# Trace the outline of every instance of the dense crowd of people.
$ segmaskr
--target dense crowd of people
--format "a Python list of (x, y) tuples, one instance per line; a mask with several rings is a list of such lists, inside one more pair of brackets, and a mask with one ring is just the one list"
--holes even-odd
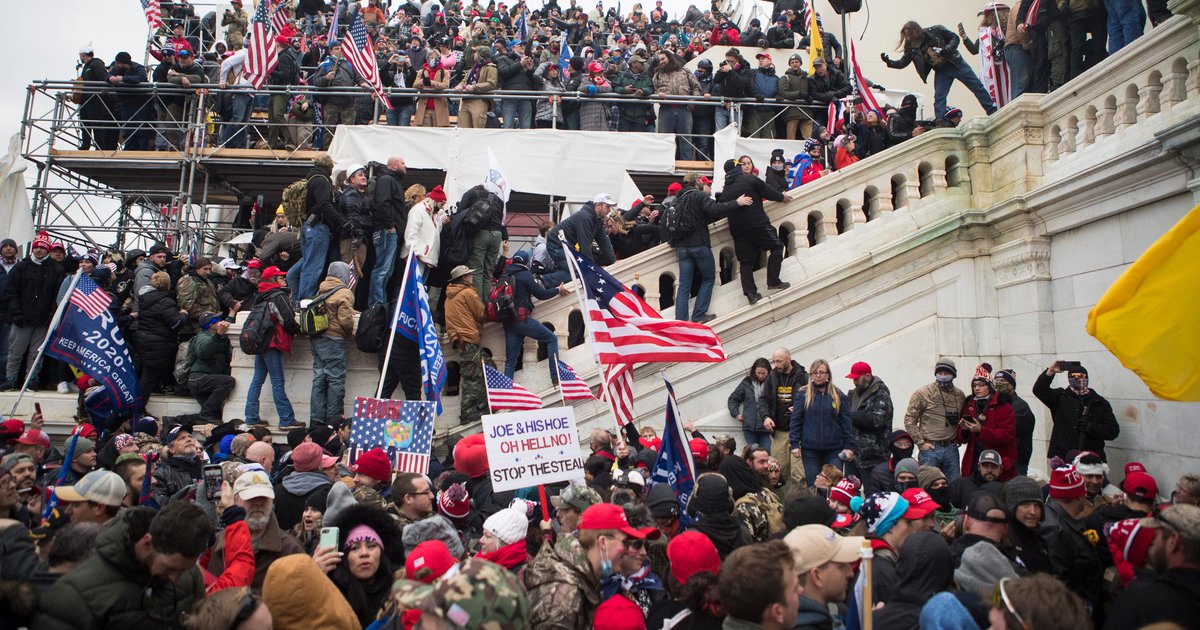
[[(735, 122), (746, 136), (828, 142), (819, 129), (829, 125), (829, 103), (861, 104), (841, 42), (824, 28), (820, 15), (807, 22), (803, 0), (778, 0), (768, 26), (755, 17), (742, 29), (714, 5), (705, 11), (691, 5), (682, 15), (672, 15), (659, 3), (647, 12), (636, 2), (624, 16), (614, 7), (561, 6), (554, 0), (537, 9), (525, 3), (426, 0), (422, 2), (282, 0), (286, 25), (274, 33), (278, 62), (264, 84), (271, 92), (255, 90), (247, 74), (246, 36), (250, 17), (240, 0), (229, 9), (199, 16), (187, 1), (161, 3), (166, 22), (147, 51), (155, 63), (144, 67), (127, 51), (118, 52), (107, 66), (90, 46), (80, 50), (79, 79), (108, 85), (77, 94), (83, 148), (139, 150), (179, 148), (185, 107), (197, 97), (186, 92), (156, 96), (144, 87), (210, 85), (231, 89), (212, 93), (206, 101), (212, 144), (236, 148), (328, 148), (337, 126), (379, 122), (403, 126), (462, 127), (545, 128), (677, 133), (678, 159), (712, 160), (712, 132)], [(956, 33), (940, 25), (903, 24), (897, 59), (879, 53), (890, 68), (913, 65), (923, 81), (934, 74), (934, 110), (931, 118), (918, 120), (915, 107), (884, 107), (869, 119), (864, 112), (851, 121), (876, 128), (868, 153), (936, 126), (955, 124), (946, 98), (954, 80), (966, 84), (988, 114), (1024, 92), (1048, 93), (1141, 35), (1147, 18), (1140, 1), (1061, 0), (1041, 2), (1018, 0), (1011, 5), (990, 2), (980, 10), (979, 39), (972, 40), (960, 22)], [(345, 37), (356, 11), (364, 22), (390, 109), (379, 108), (363, 70), (348, 62)], [(722, 60), (701, 59), (693, 72), (682, 67), (714, 46), (731, 46)], [(1163, 0), (1150, 0), (1150, 21), (1157, 25), (1170, 16)], [(959, 46), (981, 56), (982, 81)], [(864, 77), (859, 90), (883, 88)], [(868, 143), (859, 135), (859, 158)]]

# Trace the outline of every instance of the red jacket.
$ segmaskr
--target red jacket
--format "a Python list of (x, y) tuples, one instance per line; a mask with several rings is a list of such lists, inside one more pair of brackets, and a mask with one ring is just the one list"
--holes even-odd
[[(256, 568), (252, 544), (252, 537), (244, 520), (236, 522), (225, 529), (224, 570), (218, 578), (205, 569), (204, 574), (207, 595), (223, 589), (251, 586)], [(201, 565), (208, 565), (207, 557)]]
[(734, 28), (729, 28), (724, 30), (718, 25), (712, 29), (710, 36), (710, 40), (713, 45), (723, 45), (736, 46), (740, 44), (740, 32)]
[(836, 152), (834, 160), (836, 169), (840, 170), (848, 167), (859, 161), (858, 156), (842, 147), (839, 147)]
[[(969, 476), (973, 471), (980, 452), (990, 449), (1000, 453), (1003, 462), (1000, 481), (1007, 481), (1016, 475), (1015, 463), (1017, 458), (1016, 420), (1009, 399), (994, 392), (983, 412), (985, 418), (981, 423), (981, 430), (976, 435), (960, 424), (956, 438), (957, 442), (965, 445), (961, 467), (963, 477)], [(977, 418), (979, 414), (974, 397), (968, 397), (962, 412), (963, 417)]]
[(801, 185), (806, 184), (821, 177), (821, 167), (815, 163), (813, 163), (804, 170), (801, 176)]

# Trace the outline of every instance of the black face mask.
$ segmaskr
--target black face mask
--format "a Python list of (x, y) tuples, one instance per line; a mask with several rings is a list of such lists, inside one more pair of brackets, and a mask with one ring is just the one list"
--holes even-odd
[(897, 462), (903, 459), (912, 457), (914, 446), (911, 446), (905, 449), (898, 448), (895, 444), (891, 444), (889, 447), (892, 462)]
[(918, 488), (918, 481), (916, 480), (902, 482), (898, 481), (896, 482), (897, 492), (902, 492), (909, 489)]
[(936, 502), (943, 511), (951, 509), (950, 492), (949, 486), (937, 489), (929, 489), (928, 493), (933, 501)]

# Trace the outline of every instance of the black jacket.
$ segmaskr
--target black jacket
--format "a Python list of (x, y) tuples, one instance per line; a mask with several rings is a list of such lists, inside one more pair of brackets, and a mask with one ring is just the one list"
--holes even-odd
[(796, 47), (795, 33), (788, 27), (781, 27), (775, 26), (768, 29), (766, 35), (768, 48), (775, 48), (792, 49)]
[(611, 242), (605, 228), (603, 219), (597, 216), (592, 202), (586, 202), (576, 211), (553, 227), (547, 235), (547, 251), (563, 250), (558, 234), (563, 235), (570, 246), (578, 246), (578, 251), (584, 258), (592, 259), (592, 243), (599, 245), (600, 255), (593, 261), (602, 266), (612, 264), (616, 259)]
[(1045, 540), (1041, 534), (1041, 526), (1032, 530), (1026, 527), (1010, 514), (1007, 536), (1007, 541), (1014, 563), (1022, 567), (1030, 573), (1053, 573), (1053, 568)]
[(670, 243), (672, 247), (711, 247), (711, 242), (709, 225), (730, 213), (738, 209), (736, 197), (729, 201), (721, 202), (716, 201), (699, 189), (695, 188), (681, 192), (677, 197), (676, 202), (682, 211), (697, 213), (704, 220), (698, 221), (694, 229), (679, 237), (670, 237)]
[(743, 194), (751, 196), (753, 202), (748, 206), (742, 207), (728, 214), (730, 234), (735, 237), (755, 229), (763, 227), (771, 228), (770, 220), (767, 216), (763, 207), (763, 200), (785, 201), (783, 193), (771, 188), (761, 179), (741, 172), (739, 167), (726, 174), (725, 185), (717, 200), (723, 202), (734, 201)]
[(373, 230), (372, 219), (372, 210), (368, 201), (363, 193), (352, 187), (347, 187), (340, 198), (340, 211), (345, 217), (349, 225), (341, 230), (341, 237), (345, 238), (369, 236)]
[(504, 206), (499, 197), (485, 188), (481, 185), (476, 185), (468, 190), (463, 196), (459, 203), (458, 208), (464, 210), (477, 203), (484, 202), (490, 204), (490, 213), (487, 220), (480, 229), (491, 231), (499, 231), (503, 229)]
[(331, 236), (339, 234), (347, 221), (338, 208), (331, 181), (331, 169), (315, 165), (309, 171), (306, 176), (308, 183), (306, 191), (306, 210), (317, 222), (325, 224), (330, 230)]
[(906, 540), (897, 563), (897, 579), (895, 587), (882, 610), (876, 612), (875, 621), (878, 627), (897, 630), (916, 629), (920, 626), (920, 612), (925, 602), (934, 595), (949, 588), (953, 579), (954, 566), (951, 551), (938, 534), (927, 531), (920, 531), (913, 534)]
[(1042, 371), (1033, 387), (1033, 394), (1050, 409), (1052, 416), (1052, 431), (1048, 447), (1047, 458), (1058, 456), (1066, 460), (1068, 452), (1076, 449), (1094, 451), (1106, 462), (1105, 442), (1114, 440), (1120, 435), (1120, 428), (1109, 402), (1091, 388), (1082, 398), (1066, 388), (1050, 388), (1053, 377)]
[[(960, 42), (959, 36), (939, 24), (923, 28), (923, 40), (915, 47), (906, 46), (900, 59), (896, 60), (886, 59), (885, 63), (892, 69), (902, 69), (912, 63), (922, 81), (926, 83), (929, 72), (933, 70), (961, 67), (963, 60), (957, 48)], [(1055, 4), (1052, 2), (1044, 2), (1041, 4)]]
[(137, 321), (136, 342), (139, 350), (143, 367), (172, 365), (176, 356), (179, 330), (187, 320), (186, 316), (181, 314), (173, 293), (157, 289), (151, 289), (139, 296), (140, 311)]
[(513, 90), (530, 91), (534, 90), (535, 80), (533, 74), (536, 65), (529, 69), (524, 68), (519, 57), (510, 53), (505, 55), (500, 55), (496, 60), (500, 84), (500, 88), (506, 90)]
[(385, 168), (376, 179), (371, 210), (373, 223), (375, 231), (384, 231), (390, 229), (403, 230), (407, 222), (407, 212), (404, 198), (403, 181), (404, 173), (395, 172)]
[(852, 125), (852, 132), (856, 138), (856, 155), (862, 159), (881, 152), (888, 146), (888, 138), (887, 131), (883, 124), (871, 126), (864, 123)]
[(730, 98), (743, 98), (751, 95), (751, 83), (749, 77), (749, 69), (743, 64), (737, 69), (730, 69), (724, 72), (718, 71), (714, 73), (712, 92), (714, 96), (722, 96)]
[[(791, 413), (787, 407), (793, 407), (792, 402), (785, 405), (780, 401), (781, 395), (780, 388), (789, 389), (793, 404), (797, 397), (802, 396), (801, 388), (808, 384), (808, 375), (804, 367), (793, 360), (791, 373), (785, 375), (774, 369), (770, 370), (765, 390), (767, 416), (774, 420), (776, 432), (782, 431), (787, 433), (789, 429)], [(782, 397), (786, 398), (786, 391)]]
[(1162, 622), (1173, 622), (1183, 627), (1192, 627), (1200, 617), (1200, 569), (1188, 568), (1174, 568), (1154, 576), (1141, 577), (1131, 582), (1125, 593), (1118, 598), (1110, 611), (1104, 626), (1105, 630), (1139, 628)]
[(878, 377), (874, 377), (872, 383), (861, 393), (857, 388), (849, 392), (850, 413), (857, 444), (855, 451), (860, 470), (866, 470), (889, 458), (889, 437), (893, 421), (894, 409), (889, 390), (884, 382)]
[(1063, 507), (1052, 500), (1045, 505), (1045, 520), (1040, 533), (1045, 541), (1055, 576), (1062, 580), (1076, 594), (1095, 605), (1099, 604), (1102, 591), (1104, 570), (1097, 552), (1085, 536), (1085, 523), (1072, 517)]
[(273, 86), (285, 86), (298, 85), (301, 73), (299, 54), (290, 47), (286, 47), (278, 53), (278, 63), (275, 68), (268, 77), (267, 84)]
[(1016, 422), (1016, 428), (1018, 459), (1018, 471), (1027, 470), (1033, 451), (1033, 433), (1035, 429), (1035, 417), (1028, 403), (1013, 392), (1011, 396), (1011, 404)]
[(61, 266), (48, 256), (39, 264), (27, 256), (16, 264), (8, 273), (8, 278), (4, 290), (5, 313), (6, 321), (15, 326), (35, 326), (48, 325), (56, 309), (56, 301), (57, 293), (65, 275)]
[(808, 78), (809, 98), (813, 101), (824, 105), (851, 94), (852, 88), (845, 74), (831, 66), (827, 66), (828, 70), (827, 75), (823, 77), (814, 73)]
[(551, 299), (559, 294), (556, 288), (544, 287), (536, 281), (527, 266), (514, 261), (507, 266), (505, 273), (510, 276), (510, 282), (512, 287), (514, 304), (518, 310), (522, 322), (534, 309), (532, 298), (536, 297), (541, 300)]
[(249, 280), (239, 275), (231, 279), (222, 287), (218, 290), (218, 299), (223, 308), (227, 310), (230, 314), (234, 314), (233, 308), (235, 302), (242, 302), (239, 311), (250, 311), (257, 296), (257, 286)]
[(154, 500), (161, 506), (165, 506), (174, 494), (201, 478), (201, 461), (198, 457), (190, 461), (172, 456), (161, 460), (154, 467), (153, 477), (156, 482), (152, 489)]

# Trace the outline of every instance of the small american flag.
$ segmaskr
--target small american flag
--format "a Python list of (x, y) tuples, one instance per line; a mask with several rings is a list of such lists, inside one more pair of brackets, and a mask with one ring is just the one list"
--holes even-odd
[(274, 3), (271, 12), (271, 26), (276, 34), (284, 34), (285, 28), (289, 26), (291, 21), (291, 16), (284, 0), (280, 0)]
[(813, 14), (814, 10), (813, 3), (814, 0), (807, 0), (804, 7), (803, 20), (804, 28), (807, 30), (813, 21)]
[(494, 412), (501, 409), (511, 409), (524, 410), (541, 409), (543, 405), (540, 397), (521, 386), (500, 372), (485, 364), (484, 366), (486, 391), (489, 408)]
[(343, 51), (347, 59), (358, 73), (372, 88), (387, 109), (392, 109), (391, 101), (383, 96), (383, 89), (373, 46), (367, 35), (365, 23), (359, 12), (355, 9), (349, 23), (348, 36), (343, 43)]
[(107, 292), (99, 288), (90, 277), (85, 275), (81, 277), (69, 299), (70, 303), (78, 307), (91, 319), (96, 319), (108, 310), (112, 299)]
[(358, 397), (355, 402), (350, 442), (350, 460), (353, 465), (359, 455), (373, 448), (381, 448), (389, 455), (394, 469), (398, 472), (428, 473), (436, 407), (436, 403), (429, 401), (392, 400)]
[(556, 360), (561, 391), (564, 400), (594, 400), (595, 398), (586, 382), (577, 375), (572, 368), (560, 360)]
[(623, 426), (634, 421), (632, 385), (633, 381), (633, 364), (610, 364), (604, 366), (604, 378), (601, 390), (601, 398), (608, 401), (616, 419), (618, 426)]
[(157, 29), (163, 26), (159, 0), (140, 0), (148, 26), (152, 29)]
[(278, 63), (277, 47), (272, 32), (271, 22), (268, 13), (268, 0), (261, 0), (251, 21), (251, 32), (246, 44), (246, 57), (244, 67), (244, 75), (256, 89), (260, 88), (267, 79)]

